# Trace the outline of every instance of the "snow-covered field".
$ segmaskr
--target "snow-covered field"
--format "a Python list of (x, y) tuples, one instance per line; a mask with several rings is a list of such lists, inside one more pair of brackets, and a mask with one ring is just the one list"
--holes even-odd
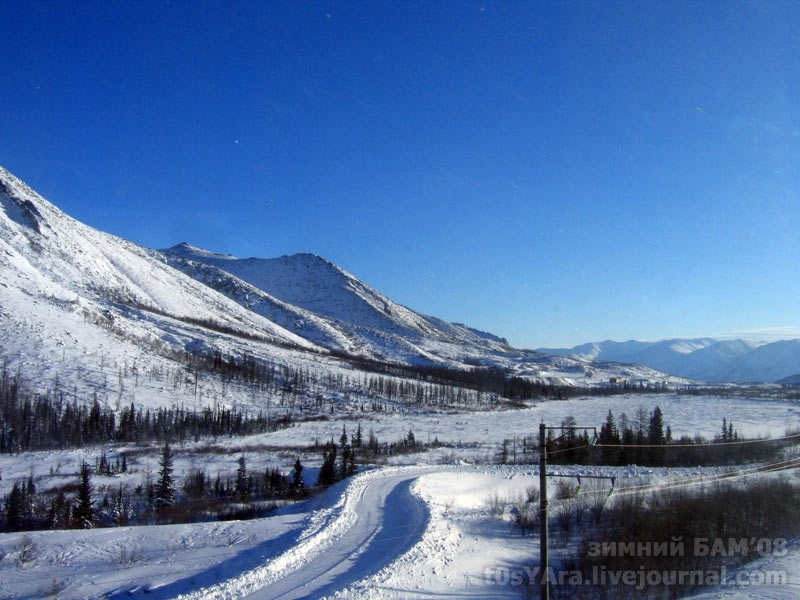
[[(186, 598), (518, 598), (525, 591), (516, 584), (529, 582), (538, 554), (538, 536), (522, 536), (511, 523), (514, 508), (539, 481), (536, 465), (492, 465), (502, 439), (532, 435), (541, 421), (556, 426), (569, 414), (581, 425), (599, 426), (610, 408), (615, 415), (660, 406), (675, 435), (716, 434), (724, 416), (744, 435), (783, 435), (787, 427), (800, 426), (800, 404), (777, 400), (659, 395), (635, 395), (543, 402), (526, 409), (485, 412), (395, 412), (361, 419), (364, 432), (372, 430), (381, 440), (394, 441), (412, 429), (419, 441), (438, 439), (444, 446), (414, 455), (397, 457), (384, 466), (369, 469), (305, 502), (280, 508), (268, 518), (220, 523), (1, 534), (0, 543), (0, 598), (120, 598), (125, 597)], [(201, 441), (176, 447), (176, 474), (178, 478), (200, 463), (209, 472), (235, 473), (237, 456), (244, 452), (253, 470), (276, 464), (286, 472), (297, 455), (308, 464), (307, 481), (314, 476), (314, 455), (302, 453), (309, 444), (338, 437), (344, 423), (352, 433), (355, 420), (301, 422), (288, 429), (243, 439), (217, 440), (215, 448)], [(41, 490), (51, 474), (76, 477), (81, 459), (95, 460), (102, 448), (0, 456), (0, 493), (7, 494), (12, 484), (33, 474)], [(702, 597), (800, 598), (800, 548), (792, 543), (786, 555), (763, 557), (750, 572), (782, 571), (789, 577), (778, 585), (748, 585), (732, 571), (728, 577), (739, 585), (726, 585)], [(561, 473), (598, 473), (616, 476), (615, 490), (647, 482), (704, 480), (720, 469), (581, 468), (561, 466), (553, 469)], [(157, 452), (137, 456), (123, 482), (135, 484), (157, 471)], [(119, 479), (97, 477), (96, 486), (118, 485)], [(226, 444), (231, 445), (228, 455), (218, 451)], [(264, 447), (284, 449), (269, 453)]]

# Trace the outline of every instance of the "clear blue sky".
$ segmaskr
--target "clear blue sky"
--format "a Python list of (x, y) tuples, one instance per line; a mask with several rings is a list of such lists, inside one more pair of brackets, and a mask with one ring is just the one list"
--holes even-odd
[(416, 310), (500, 334), (519, 347), (568, 346), (594, 340), (713, 335), (800, 325), (800, 1), (517, 2), (425, 0), (416, 2), (174, 1), (4, 1), (0, 2), (0, 163), (71, 215), (91, 225), (153, 248), (184, 242), (243, 257), (312, 252), (333, 261), (393, 299)]

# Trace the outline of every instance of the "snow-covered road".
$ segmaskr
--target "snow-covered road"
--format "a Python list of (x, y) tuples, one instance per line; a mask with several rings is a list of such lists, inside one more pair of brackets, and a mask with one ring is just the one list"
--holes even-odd
[(252, 594), (253, 598), (283, 600), (303, 598), (319, 598), (333, 593), (377, 571), (408, 550), (421, 536), (427, 524), (428, 512), (423, 502), (411, 494), (411, 484), (416, 475), (405, 474), (397, 476), (378, 478), (371, 481), (361, 490), (355, 510), (355, 520), (350, 528), (324, 551), (318, 554), (307, 564), (295, 570), (263, 591)]
[(429, 467), (380, 470), (363, 474), (348, 485), (336, 505), (311, 516), (309, 524), (300, 536), (296, 544), (260, 567), (238, 574), (211, 587), (183, 597), (189, 599), (244, 598), (278, 600), (324, 597), (376, 572), (410, 549), (422, 536), (427, 526), (429, 514), (425, 503), (411, 492), (411, 485), (416, 478), (433, 470)]

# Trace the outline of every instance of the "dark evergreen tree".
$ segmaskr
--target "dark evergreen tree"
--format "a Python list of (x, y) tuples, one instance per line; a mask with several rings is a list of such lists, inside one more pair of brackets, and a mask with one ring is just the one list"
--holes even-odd
[(22, 529), (23, 525), (25, 509), (25, 500), (22, 488), (18, 483), (14, 483), (10, 492), (6, 499), (5, 505), (6, 531), (18, 531)]
[(601, 427), (598, 439), (601, 449), (602, 463), (606, 465), (617, 465), (619, 458), (619, 445), (621, 441), (620, 434), (611, 410), (609, 410), (606, 420)]
[(295, 462), (293, 471), (291, 488), (294, 493), (298, 493), (304, 486), (302, 473), (303, 471), (303, 464), (302, 466), (299, 456)]
[(111, 471), (110, 467), (105, 451), (103, 451), (99, 460), (99, 462), (96, 468), (97, 473), (104, 475), (110, 475)]
[(377, 437), (372, 429), (370, 429), (367, 446), (370, 456), (377, 456), (380, 450), (380, 446), (379, 441)]
[(89, 465), (84, 461), (81, 466), (80, 475), (80, 481), (76, 496), (76, 505), (73, 514), (72, 525), (76, 528), (88, 529), (93, 527), (94, 523), (94, 511), (92, 498), (93, 488), (91, 481), (91, 471)]
[(163, 448), (161, 457), (159, 461), (159, 478), (156, 487), (154, 501), (156, 509), (170, 506), (174, 503), (175, 495), (175, 491), (174, 482), (172, 474), (174, 469), (174, 456), (168, 442)]
[(127, 524), (129, 519), (128, 510), (123, 493), (123, 488), (121, 483), (115, 495), (111, 511), (111, 520), (113, 526), (123, 526)]
[(648, 447), (648, 457), (650, 465), (659, 466), (664, 465), (664, 446), (666, 442), (666, 438), (664, 428), (663, 413), (657, 405), (651, 413), (648, 429), (647, 441)]
[(340, 461), (336, 476), (337, 481), (347, 478), (350, 473), (350, 466), (352, 463), (352, 449), (348, 443), (342, 447), (340, 455)]
[(67, 499), (63, 491), (60, 490), (55, 498), (51, 502), (48, 514), (48, 525), (50, 529), (63, 529), (70, 526), (71, 514), (71, 504)]
[(242, 454), (238, 460), (236, 483), (235, 489), (238, 496), (241, 501), (245, 501), (249, 498), (250, 492), (250, 482), (247, 473), (245, 456)]
[(637, 455), (636, 450), (633, 446), (637, 443), (637, 436), (630, 424), (630, 420), (624, 412), (620, 416), (620, 425), (621, 445), (617, 463), (621, 465), (635, 464)]
[(263, 478), (265, 495), (276, 497), (282, 497), (285, 492), (291, 485), (287, 478), (283, 476), (278, 468), (271, 468), (266, 471)]
[(323, 451), (323, 461), (318, 476), (317, 485), (323, 486), (327, 486), (331, 485), (337, 481), (336, 465), (337, 451), (336, 444), (332, 441), (328, 443)]
[(554, 453), (552, 458), (553, 462), (570, 463), (578, 462), (577, 457), (577, 448), (580, 444), (580, 437), (578, 432), (576, 419), (570, 415), (561, 420), (560, 436), (556, 439), (555, 443), (549, 445), (550, 451)]

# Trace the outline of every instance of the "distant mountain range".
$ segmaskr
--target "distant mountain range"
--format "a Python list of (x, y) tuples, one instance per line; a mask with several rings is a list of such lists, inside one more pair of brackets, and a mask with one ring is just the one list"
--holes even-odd
[(657, 370), (690, 379), (712, 382), (765, 382), (800, 383), (800, 339), (760, 343), (741, 340), (718, 340), (710, 338), (692, 339), (672, 339), (653, 342), (630, 341), (622, 342), (609, 341), (589, 343), (567, 349), (555, 348), (540, 348), (539, 352), (593, 361), (604, 360), (643, 364)]

